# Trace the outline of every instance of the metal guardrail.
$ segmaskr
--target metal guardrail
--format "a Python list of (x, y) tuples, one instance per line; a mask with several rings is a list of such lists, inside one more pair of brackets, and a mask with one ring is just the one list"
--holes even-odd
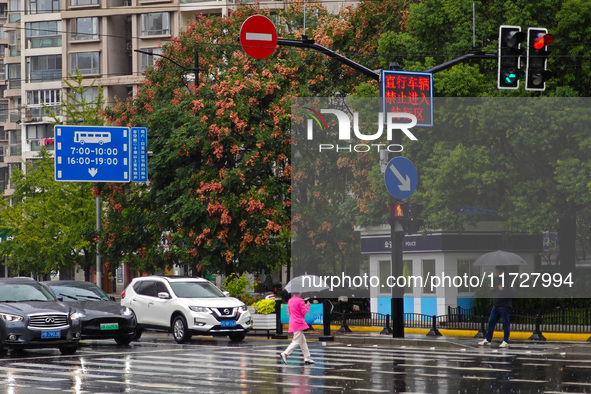
[[(511, 330), (517, 332), (532, 332), (531, 340), (545, 340), (543, 333), (559, 332), (564, 333), (589, 333), (591, 340), (591, 314), (590, 310), (578, 311), (561, 310), (555, 313), (541, 315), (537, 314), (521, 314), (517, 311), (511, 312)], [(447, 315), (430, 315), (411, 313), (404, 313), (404, 327), (409, 328), (430, 329), (427, 335), (434, 336), (441, 335), (438, 329), (470, 330), (478, 332), (477, 337), (482, 337), (486, 331), (488, 316), (474, 315), (473, 310), (459, 307), (455, 308), (449, 307)], [(372, 312), (333, 312), (330, 317), (332, 324), (341, 326), (338, 332), (351, 332), (349, 326), (372, 327), (382, 327), (384, 333), (390, 333), (392, 328), (390, 315)], [(495, 330), (502, 330), (502, 323), (498, 322)]]

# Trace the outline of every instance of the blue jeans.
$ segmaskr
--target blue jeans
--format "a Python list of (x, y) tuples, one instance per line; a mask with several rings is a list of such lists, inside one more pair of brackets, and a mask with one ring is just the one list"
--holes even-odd
[(486, 339), (490, 342), (492, 339), (495, 328), (497, 322), (501, 317), (504, 333), (503, 341), (507, 342), (509, 341), (510, 329), (510, 309), (503, 307), (493, 307), (489, 318), (487, 331), (486, 335)]

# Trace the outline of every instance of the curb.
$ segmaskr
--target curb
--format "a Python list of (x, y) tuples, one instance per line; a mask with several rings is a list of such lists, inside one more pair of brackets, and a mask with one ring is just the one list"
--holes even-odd
[[(549, 332), (543, 334), (545, 341), (538, 341), (530, 340), (532, 332), (511, 332), (510, 336), (510, 340), (516, 340), (534, 342), (548, 342), (552, 341), (565, 342), (588, 342), (591, 338), (591, 333), (555, 333)], [(475, 338), (479, 331), (475, 330), (467, 330), (439, 329), (439, 330), (443, 337), (468, 337)], [(375, 327), (349, 326), (352, 332), (363, 333), (380, 333), (384, 327)], [(426, 336), (430, 331), (429, 329), (409, 328), (404, 329), (405, 334), (422, 334)], [(493, 338), (498, 339), (502, 339), (503, 335), (502, 331), (495, 331)], [(312, 325), (313, 330), (323, 330), (323, 325)], [(340, 326), (331, 325), (331, 332), (337, 332)], [(341, 338), (345, 336), (337, 336)], [(389, 337), (384, 335), (385, 338)], [(425, 340), (429, 338), (427, 336)]]

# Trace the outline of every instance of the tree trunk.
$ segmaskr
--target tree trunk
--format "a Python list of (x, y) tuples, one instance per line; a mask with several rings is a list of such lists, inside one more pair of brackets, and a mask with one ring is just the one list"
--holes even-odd
[(558, 228), (559, 260), (560, 272), (564, 275), (574, 272), (576, 259), (576, 208), (570, 204), (565, 207), (563, 214), (559, 217)]

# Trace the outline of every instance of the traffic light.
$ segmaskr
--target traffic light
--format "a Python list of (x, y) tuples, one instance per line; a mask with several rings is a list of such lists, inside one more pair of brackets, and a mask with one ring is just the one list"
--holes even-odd
[(409, 203), (403, 202), (399, 203), (388, 205), (388, 209), (389, 209), (393, 217), (397, 219), (400, 224), (405, 232), (408, 232), (409, 220), (408, 213), (409, 207)]
[(418, 233), (420, 229), (424, 226), (424, 220), (421, 216), (424, 207), (423, 204), (414, 203), (409, 204), (408, 221), (409, 221), (408, 226), (408, 233), (411, 234)]
[(499, 29), (498, 52), (498, 89), (509, 89), (514, 90), (519, 88), (519, 79), (523, 74), (520, 68), (520, 64), (521, 50), (520, 46), (525, 37), (521, 31), (521, 27), (515, 26), (502, 25)]
[(405, 217), (405, 213), (407, 209), (407, 204), (405, 203), (397, 203), (396, 205), (395, 203), (393, 215), (398, 218), (403, 218)]
[(273, 287), (273, 292), (275, 296), (278, 296), (279, 294), (282, 290), (282, 284), (280, 283), (275, 283)]
[(396, 218), (401, 225), (406, 234), (416, 234), (424, 225), (424, 219), (420, 217), (424, 206), (418, 203), (411, 203), (404, 202), (400, 203), (396, 203), (388, 206), (392, 216)]
[(554, 41), (554, 37), (547, 33), (547, 28), (529, 28), (527, 34), (527, 49), (526, 72), (526, 90), (537, 91), (545, 91), (545, 83), (553, 74), (546, 69), (549, 53), (546, 47)]

